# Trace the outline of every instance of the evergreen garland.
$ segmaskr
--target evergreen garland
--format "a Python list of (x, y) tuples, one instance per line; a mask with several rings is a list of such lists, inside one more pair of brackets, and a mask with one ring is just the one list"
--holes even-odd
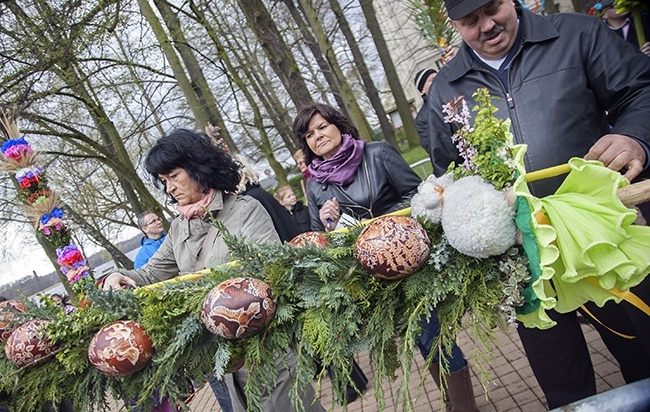
[[(396, 380), (396, 370), (401, 367), (405, 375), (399, 386), (404, 410), (413, 410), (412, 398), (408, 386), (410, 366), (418, 352), (416, 342), (420, 332), (420, 322), (436, 305), (443, 329), (424, 367), (429, 366), (436, 352), (450, 350), (461, 328), (468, 328), (473, 337), (483, 343), (486, 358), (494, 344), (494, 327), (507, 328), (508, 320), (499, 304), (507, 299), (509, 276), (500, 269), (500, 263), (512, 259), (513, 255), (481, 260), (462, 255), (446, 244), (441, 228), (422, 222), (433, 244), (430, 260), (415, 273), (401, 280), (384, 280), (367, 273), (354, 257), (354, 248), (361, 227), (354, 227), (347, 233), (333, 233), (328, 247), (296, 247), (289, 244), (249, 244), (229, 234), (224, 227), (220, 228), (238, 266), (221, 266), (202, 279), (120, 291), (102, 291), (92, 280), (82, 279), (81, 285), (88, 301), (72, 315), (67, 315), (50, 301), (41, 309), (32, 304), (28, 313), (17, 317), (16, 324), (30, 318), (51, 320), (46, 331), (58, 348), (54, 359), (40, 365), (17, 369), (3, 357), (0, 361), (0, 390), (10, 393), (16, 411), (38, 410), (46, 405), (70, 398), (81, 411), (108, 410), (107, 396), (133, 400), (138, 408), (151, 411), (154, 393), (168, 394), (179, 406), (189, 394), (190, 380), (202, 386), (211, 375), (222, 377), (243, 354), (250, 379), (244, 388), (250, 410), (262, 411), (261, 396), (272, 388), (279, 372), (275, 361), (290, 348), (296, 355), (296, 380), (291, 394), (299, 410), (303, 409), (296, 392), (316, 378), (316, 388), (325, 374), (324, 369), (317, 374), (317, 362), (333, 368), (333, 387), (340, 400), (350, 379), (352, 356), (361, 351), (368, 351), (375, 371), (375, 384), (380, 410), (385, 406), (382, 382)], [(260, 278), (270, 285), (278, 308), (274, 318), (264, 331), (248, 339), (227, 341), (213, 335), (204, 328), (199, 317), (203, 301), (208, 292), (223, 280), (241, 276)], [(154, 343), (155, 353), (150, 363), (141, 371), (123, 378), (108, 378), (89, 365), (87, 350), (91, 337), (102, 327), (119, 319), (131, 319), (141, 324)]]

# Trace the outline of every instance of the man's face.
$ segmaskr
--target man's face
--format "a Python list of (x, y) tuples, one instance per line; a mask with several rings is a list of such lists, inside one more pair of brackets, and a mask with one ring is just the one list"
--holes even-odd
[(463, 39), (477, 54), (486, 59), (493, 60), (502, 58), (510, 51), (516, 39), (518, 27), (518, 20), (513, 0), (495, 0), (459, 20), (452, 20), (451, 24), (460, 34)]
[(422, 94), (427, 95), (430, 87), (437, 74), (438, 73), (433, 73), (429, 75), (423, 87)]
[(144, 220), (144, 226), (141, 227), (141, 229), (145, 234), (148, 238), (156, 239), (160, 238), (162, 234), (164, 229), (162, 224), (162, 220), (156, 215), (152, 213), (153, 214), (148, 214)]

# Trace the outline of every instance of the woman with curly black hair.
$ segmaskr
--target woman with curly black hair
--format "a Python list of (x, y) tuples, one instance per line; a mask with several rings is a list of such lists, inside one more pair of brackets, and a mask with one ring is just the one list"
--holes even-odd
[[(180, 129), (158, 140), (145, 158), (145, 167), (154, 179), (156, 186), (161, 187), (176, 206), (178, 215), (172, 222), (167, 236), (160, 247), (145, 266), (137, 270), (121, 270), (111, 273), (104, 281), (104, 288), (118, 289), (130, 286), (149, 284), (171, 278), (183, 272), (194, 272), (229, 261), (228, 249), (219, 230), (211, 223), (211, 218), (221, 221), (229, 232), (250, 242), (280, 242), (279, 238), (269, 214), (258, 201), (248, 196), (236, 196), (237, 186), (240, 181), (239, 166), (227, 153), (212, 145), (205, 134)], [(276, 356), (278, 375), (273, 391), (262, 396), (265, 411), (295, 411), (289, 394), (295, 375), (295, 355), (289, 352)], [(243, 368), (225, 377), (234, 412), (246, 411), (246, 400), (243, 390), (248, 378), (248, 373)], [(324, 411), (319, 402), (312, 404), (315, 390), (310, 386), (300, 393), (307, 412)]]
[(175, 204), (178, 215), (172, 222), (166, 239), (147, 264), (140, 269), (130, 271), (122, 270), (110, 274), (104, 281), (104, 288), (117, 288), (155, 283), (175, 276), (184, 272), (193, 272), (228, 261), (228, 249), (219, 231), (210, 222), (211, 216), (222, 222), (231, 233), (253, 241), (265, 241), (278, 242), (279, 238), (265, 209), (255, 200), (249, 197), (239, 197), (235, 195), (240, 178), (238, 166), (227, 153), (212, 145), (204, 134), (180, 129), (159, 139), (145, 158), (145, 168), (153, 178), (156, 186), (162, 188), (169, 197), (170, 203)]

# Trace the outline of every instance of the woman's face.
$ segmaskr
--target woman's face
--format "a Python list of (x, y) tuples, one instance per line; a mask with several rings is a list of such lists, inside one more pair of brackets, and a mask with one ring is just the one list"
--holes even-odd
[(342, 139), (340, 131), (335, 125), (331, 124), (319, 114), (317, 113), (312, 116), (308, 125), (308, 129), (304, 136), (309, 147), (316, 156), (319, 156), (326, 160), (330, 158), (336, 154), (340, 148), (342, 143)]
[(305, 173), (307, 169), (307, 166), (306, 161), (304, 155), (303, 157), (299, 157), (296, 161), (298, 167), (302, 173)]
[(159, 174), (158, 177), (165, 186), (166, 192), (173, 197), (178, 203), (178, 205), (183, 206), (195, 203), (201, 200), (205, 195), (203, 192), (203, 187), (195, 180), (182, 168), (176, 168), (167, 174)]
[(282, 197), (280, 203), (288, 210), (292, 210), (293, 208), (296, 204), (297, 200), (296, 196), (292, 190), (288, 190)]

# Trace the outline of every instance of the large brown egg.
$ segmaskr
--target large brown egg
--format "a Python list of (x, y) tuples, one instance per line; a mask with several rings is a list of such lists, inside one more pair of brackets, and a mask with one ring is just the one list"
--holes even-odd
[(201, 319), (207, 329), (212, 333), (226, 339), (238, 339), (250, 337), (262, 330), (270, 323), (276, 310), (276, 303), (271, 299), (272, 293), (271, 287), (265, 282), (254, 278), (246, 278), (228, 279), (212, 289), (205, 298), (201, 314)]
[(15, 315), (15, 312), (26, 312), (28, 309), (24, 303), (20, 301), (14, 300), (8, 300), (0, 303), (0, 342), (6, 341), (14, 330), (15, 329), (9, 326)]
[(21, 367), (34, 364), (41, 363), (48, 359), (53, 352), (54, 346), (50, 339), (46, 338), (45, 327), (49, 322), (44, 320), (32, 320), (21, 325), (16, 328), (7, 340), (5, 348), (5, 354), (10, 361), (17, 366)]
[(154, 354), (154, 350), (151, 339), (145, 334), (145, 330), (136, 322), (128, 320), (115, 322), (104, 327), (93, 337), (88, 348), (88, 356), (92, 365), (102, 373), (108, 376), (115, 377), (127, 376), (144, 368)]
[(361, 232), (356, 243), (356, 258), (368, 272), (383, 279), (399, 279), (411, 274), (421, 267), (427, 260), (430, 250), (430, 241), (424, 228), (415, 220), (405, 216), (384, 216), (373, 221)]
[(329, 242), (329, 237), (322, 232), (305, 232), (298, 235), (292, 239), (289, 243), (292, 245), (300, 247), (307, 245), (307, 244), (317, 246), (322, 248), (326, 247)]

